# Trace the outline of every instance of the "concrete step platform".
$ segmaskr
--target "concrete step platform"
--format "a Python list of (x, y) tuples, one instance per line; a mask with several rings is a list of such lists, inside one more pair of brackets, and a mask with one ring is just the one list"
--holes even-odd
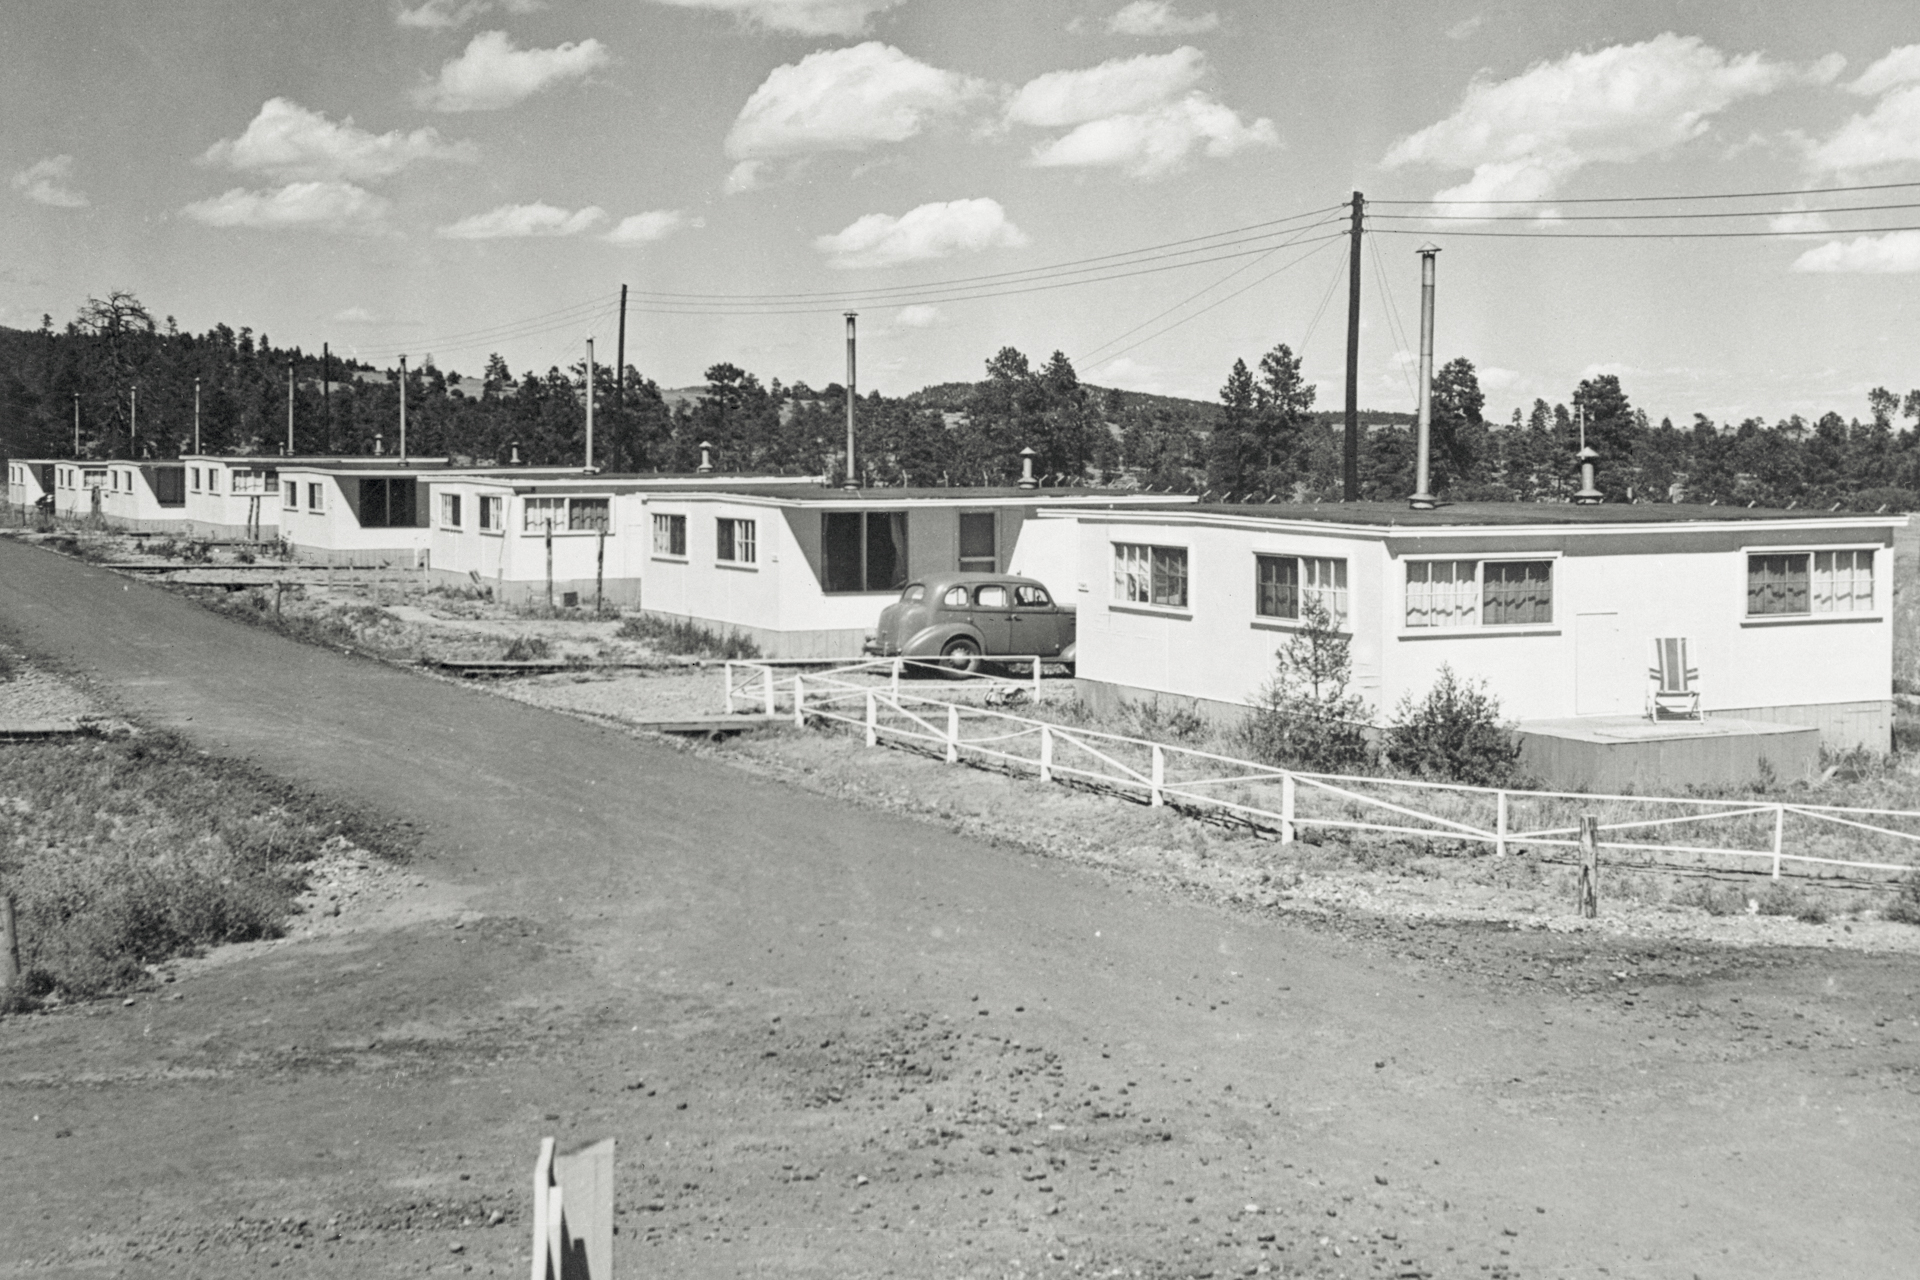
[(1699, 720), (1650, 720), (1643, 716), (1597, 716), (1520, 722), (1515, 733), (1521, 744), (1520, 768), (1551, 787), (1599, 792), (1674, 795), (1689, 787), (1740, 787), (1764, 780), (1786, 783), (1814, 779), (1819, 767), (1820, 733), (1816, 727), (1712, 716)]

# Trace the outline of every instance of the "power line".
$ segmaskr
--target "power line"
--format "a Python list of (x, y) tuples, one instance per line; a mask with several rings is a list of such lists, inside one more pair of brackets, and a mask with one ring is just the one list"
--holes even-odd
[[(1205, 249), (1178, 250), (1182, 246), (1234, 236), (1245, 237), (1230, 244), (1246, 243), (1282, 233), (1268, 229), (1319, 217), (1323, 221), (1309, 225), (1325, 225), (1334, 220), (1323, 217), (1344, 207), (1331, 206), (1288, 217), (1258, 222), (1203, 235), (1143, 246), (1136, 249), (1016, 270), (949, 279), (934, 283), (940, 287), (954, 287), (1031, 275), (1044, 275), (1092, 264), (1130, 257), (1144, 261), (1222, 249), (1228, 244), (1212, 245)], [(900, 285), (864, 290), (763, 294), (717, 294), (635, 291), (635, 296), (671, 301), (744, 302), (778, 302), (877, 297), (884, 294), (919, 291), (928, 285)], [(1250, 231), (1260, 235), (1245, 236)]]
[[(1377, 241), (1369, 239), (1368, 244), (1375, 270), (1376, 287), (1384, 304), (1383, 309), (1387, 318), (1391, 335), (1400, 351), (1409, 351), (1410, 347), (1380, 254)], [(1403, 363), (1398, 367), (1403, 381), (1407, 384), (1410, 396), (1417, 402), (1418, 389)]]
[(1100, 363), (1109, 362), (1128, 352), (1189, 322), (1307, 260), (1324, 250), (1326, 245), (1347, 238), (1344, 232), (1337, 235), (1320, 238), (1317, 242), (1305, 242), (1317, 245), (1304, 254), (1259, 277), (1238, 289), (1210, 303), (1189, 315), (1143, 337), (1103, 358)]
[(1529, 205), (1552, 204), (1647, 203), (1657, 202), (1744, 199), (1836, 194), (1920, 187), (1920, 181), (1816, 188), (1727, 193), (1540, 199), (1369, 200), (1369, 205)]
[(1080, 359), (1087, 361), (1094, 361), (1100, 352), (1181, 309), (1236, 276), (1257, 266), (1274, 254), (1296, 242), (1300, 236), (1296, 235), (1294, 239), (1275, 246), (1265, 254), (1230, 271), (1214, 280), (1175, 304), (1084, 353)]
[(1669, 213), (1645, 213), (1555, 214), (1549, 220), (1538, 214), (1499, 214), (1485, 215), (1463, 214), (1374, 214), (1373, 218), (1402, 221), (1478, 221), (1487, 222), (1510, 221), (1621, 221), (1740, 218), (1862, 213), (1872, 211), (1920, 208), (1920, 201), (1883, 204), (1790, 209), (1706, 211), (1693, 211)]
[(1319, 323), (1328, 307), (1341, 279), (1343, 273), (1337, 267), (1330, 277), (1328, 287), (1324, 294), (1320, 304), (1306, 330), (1300, 345), (1300, 354), (1304, 357), (1305, 352)]
[(1436, 229), (1423, 230), (1390, 228), (1380, 228), (1377, 234), (1446, 237), (1561, 239), (1695, 239), (1718, 238), (1797, 238), (1845, 235), (1867, 235), (1920, 230), (1920, 224), (1886, 227), (1862, 227), (1837, 230), (1756, 230), (1752, 231), (1644, 232), (1460, 231)]

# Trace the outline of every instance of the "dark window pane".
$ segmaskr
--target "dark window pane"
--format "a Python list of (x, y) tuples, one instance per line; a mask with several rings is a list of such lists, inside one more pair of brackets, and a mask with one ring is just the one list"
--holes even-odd
[(1749, 557), (1749, 588), (1748, 609), (1749, 615), (1801, 614), (1809, 612), (1809, 589), (1808, 556), (1804, 554), (1790, 555), (1757, 555)]
[(822, 534), (823, 586), (827, 592), (849, 592), (862, 590), (862, 559), (863, 519), (860, 513), (830, 512), (823, 514)]
[(895, 590), (905, 585), (907, 573), (906, 516), (904, 512), (890, 513), (866, 513), (866, 591)]
[(1299, 561), (1292, 557), (1256, 557), (1256, 582), (1257, 588), (1256, 611), (1259, 616), (1293, 619), (1299, 617)]
[(569, 503), (569, 530), (574, 531), (606, 531), (609, 527), (609, 500), (604, 498), (574, 498)]
[(734, 536), (734, 522), (730, 519), (719, 519), (716, 523), (716, 556), (718, 560), (729, 561), (736, 559)]
[(1483, 567), (1482, 625), (1513, 625), (1551, 622), (1551, 562), (1488, 562)]
[(991, 572), (997, 568), (995, 517), (993, 513), (962, 513), (959, 518), (959, 557), (962, 569)]

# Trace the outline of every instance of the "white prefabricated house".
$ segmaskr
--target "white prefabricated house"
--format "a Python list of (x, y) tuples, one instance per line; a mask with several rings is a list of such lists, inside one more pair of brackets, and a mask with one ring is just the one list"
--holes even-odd
[(55, 511), (58, 516), (78, 519), (103, 516), (109, 463), (102, 460), (59, 460), (54, 467), (54, 486)]
[(1404, 697), (1422, 698), (1446, 664), (1460, 677), (1483, 682), (1522, 730), (1595, 741), (1631, 736), (1647, 715), (1658, 640), (1683, 639), (1705, 725), (1805, 726), (1829, 749), (1891, 747), (1893, 535), (1907, 518), (1656, 505), (1463, 504), (1426, 513), (1391, 504), (1244, 507), (1210, 504), (1175, 509), (1043, 512), (1042, 523), (1072, 524), (1078, 537), (1079, 678), (1092, 701), (1169, 697), (1220, 715), (1243, 713), (1275, 671), (1276, 653), (1300, 627), (1302, 601), (1318, 597), (1350, 636), (1354, 688), (1384, 724)]
[(221, 540), (270, 540), (277, 537), (280, 507), (278, 467), (289, 463), (322, 461), (314, 458), (188, 454), (179, 460), (185, 469), (185, 529), (191, 536)]
[(107, 478), (100, 496), (100, 513), (104, 523), (111, 527), (130, 531), (175, 534), (185, 532), (185, 468), (176, 461), (113, 461), (106, 462)]
[(281, 460), (277, 467), (278, 534), (294, 559), (313, 562), (369, 566), (420, 568), (426, 563), (431, 533), (429, 483), (448, 474), (446, 458), (400, 459), (376, 458), (332, 459), (321, 462)]
[(652, 543), (647, 504), (652, 498), (723, 486), (776, 494), (818, 487), (819, 477), (742, 477), (687, 475), (545, 475), (525, 469), (434, 478), (431, 484), (430, 577), (447, 583), (486, 586), (498, 600), (520, 604), (544, 602), (549, 592), (559, 605), (589, 604), (596, 599), (615, 606), (640, 606)]
[(62, 464), (56, 459), (10, 459), (8, 463), (8, 482), (7, 501), (13, 507), (22, 511), (30, 512), (36, 509), (42, 498), (50, 498), (55, 488), (55, 468)]
[(880, 613), (908, 582), (925, 574), (950, 570), (1015, 573), (1039, 578), (1065, 601), (1078, 574), (1078, 547), (1072, 526), (1036, 521), (1033, 516), (1049, 508), (1096, 504), (1121, 510), (1132, 504), (1165, 507), (1170, 499), (1123, 491), (988, 489), (769, 490), (745, 487), (647, 495), (646, 501), (648, 546), (642, 606), (647, 613), (751, 637), (769, 657), (857, 658)]

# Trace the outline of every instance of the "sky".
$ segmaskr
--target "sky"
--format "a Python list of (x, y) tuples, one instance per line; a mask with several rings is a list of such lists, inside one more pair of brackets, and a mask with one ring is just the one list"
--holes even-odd
[[(999, 348), (1069, 355), (1084, 381), (1212, 400), (1233, 364), (1284, 342), (1301, 354), (1324, 408), (1343, 402), (1348, 199), (1366, 193), (1359, 398), (1368, 408), (1413, 409), (1421, 244), (1437, 244), (1436, 355), (1474, 361), (1494, 419), (1609, 372), (1654, 419), (1865, 415), (1868, 388), (1920, 386), (1920, 229), (1920, 206), (1920, 186), (1804, 196), (1791, 193), (1920, 181), (1920, 10), (1910, 3), (1621, 0), (1601, 7), (1544, 0), (1304, 3), (1293, 0), (309, 0), (67, 0), (0, 10), (0, 325), (64, 324), (88, 297), (123, 287), (187, 329), (246, 324), (276, 342), (475, 374), (496, 350), (515, 372), (614, 356), (619, 286), (630, 286), (626, 360), (665, 387), (695, 384), (718, 361), (814, 387), (845, 379), (843, 310), (859, 311), (859, 388), (901, 394), (932, 382), (976, 379)], [(1567, 238), (1671, 230), (1800, 232), (1737, 238)], [(1594, 204), (1598, 200), (1786, 192), (1738, 200)], [(1650, 221), (1617, 214), (1754, 214)]]

